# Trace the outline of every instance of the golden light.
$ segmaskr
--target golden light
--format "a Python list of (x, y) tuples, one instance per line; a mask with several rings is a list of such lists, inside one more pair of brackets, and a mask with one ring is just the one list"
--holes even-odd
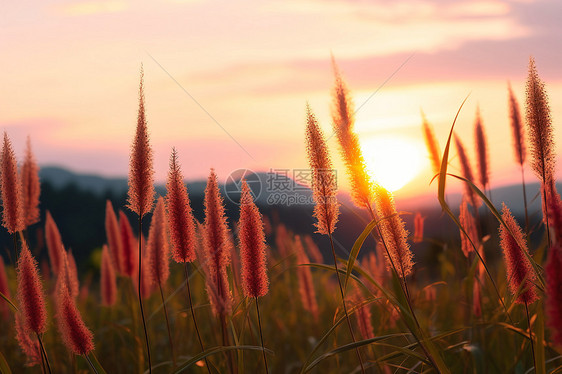
[(404, 186), (415, 177), (427, 166), (428, 162), (425, 147), (423, 143), (410, 138), (384, 135), (375, 137), (364, 137), (360, 142), (367, 169), (373, 179), (382, 186), (390, 191), (394, 191), (398, 190)]

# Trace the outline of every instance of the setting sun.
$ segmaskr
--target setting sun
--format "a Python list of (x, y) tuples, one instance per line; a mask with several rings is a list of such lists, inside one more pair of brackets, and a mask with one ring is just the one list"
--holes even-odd
[(361, 146), (367, 167), (373, 179), (389, 191), (395, 191), (401, 188), (419, 174), (423, 168), (427, 166), (427, 160), (425, 148), (421, 143), (411, 139), (401, 137), (385, 136), (379, 137), (370, 137), (364, 138), (361, 142)]

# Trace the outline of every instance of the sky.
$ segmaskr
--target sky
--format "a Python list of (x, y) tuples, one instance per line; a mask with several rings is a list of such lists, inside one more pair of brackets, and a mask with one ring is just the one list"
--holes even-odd
[[(406, 196), (430, 191), (431, 168), (422, 143), (421, 110), (434, 128), (439, 143), (443, 148), (454, 117), (465, 96), (470, 95), (459, 116), (455, 131), (464, 142), (475, 168), (473, 129), (476, 112), (479, 107), (488, 140), (493, 187), (520, 182), (520, 173), (514, 159), (507, 103), (507, 85), (509, 80), (524, 111), (526, 74), (530, 55), (535, 58), (539, 74), (546, 83), (555, 128), (562, 118), (562, 25), (558, 19), (562, 9), (560, 1), (447, 1), (443, 0), (351, 1), (335, 0), (237, 1), (37, 1), (1, 2), (0, 7), (0, 52), (0, 129), (7, 132), (20, 159), (29, 134), (39, 165), (60, 165), (75, 171), (110, 176), (126, 176), (137, 116), (139, 73), (142, 63), (145, 77), (146, 114), (154, 152), (156, 181), (165, 181), (171, 148), (176, 146), (186, 179), (204, 179), (212, 166), (223, 181), (233, 170), (244, 168), (259, 171), (307, 168), (304, 134), (306, 102), (310, 104), (329, 140), (342, 190), (348, 185), (331, 127), (330, 113), (333, 72), (330, 59), (332, 54), (351, 92), (356, 110), (356, 130), (371, 162), (395, 170), (411, 166), (413, 179), (395, 193)], [(451, 172), (459, 172), (455, 149), (451, 156)], [(562, 130), (555, 129), (555, 143), (562, 144)], [(536, 180), (527, 168), (528, 181)], [(560, 157), (557, 173), (562, 173)], [(386, 150), (381, 144), (393, 144)]]

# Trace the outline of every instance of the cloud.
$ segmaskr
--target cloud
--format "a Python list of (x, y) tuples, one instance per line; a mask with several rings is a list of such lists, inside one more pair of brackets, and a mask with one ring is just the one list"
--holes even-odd
[(125, 11), (128, 7), (128, 5), (125, 1), (115, 0), (107, 0), (97, 1), (93, 0), (89, 1), (74, 2), (58, 5), (56, 9), (58, 13), (68, 16), (82, 16), (102, 14), (116, 13)]

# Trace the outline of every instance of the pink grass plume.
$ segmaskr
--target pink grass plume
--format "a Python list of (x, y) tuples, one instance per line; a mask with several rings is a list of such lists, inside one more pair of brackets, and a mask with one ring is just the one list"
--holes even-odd
[(477, 230), (476, 221), (473, 215), (469, 211), (467, 202), (467, 198), (464, 197), (460, 206), (459, 221), (465, 232), (460, 229), (461, 243), (461, 247), (462, 251), (466, 258), (469, 258), (470, 254), (475, 251), (473, 245), (478, 249), (479, 243), (478, 233)]
[(315, 263), (317, 263), (321, 264), (325, 261), (323, 261), (323, 257), (318, 246), (314, 241), (310, 235), (305, 235), (303, 238), (309, 258)]
[(47, 326), (47, 313), (43, 288), (37, 267), (36, 261), (29, 250), (26, 242), (24, 240), (17, 265), (17, 297), (19, 305), (19, 309), (22, 314), (24, 326), (37, 334), (45, 333)]
[(534, 59), (530, 57), (529, 66), (529, 71), (526, 88), (526, 117), (532, 158), (531, 165), (536, 175), (543, 184), (547, 184), (554, 179), (555, 161), (555, 150), (552, 123), (548, 99), (544, 83), (540, 78), (536, 68)]
[(362, 208), (370, 209), (374, 197), (373, 192), (373, 184), (371, 178), (367, 172), (366, 165), (362, 153), (358, 137), (354, 130), (354, 110), (352, 101), (347, 87), (335, 63), (334, 58), (332, 61), (335, 78), (335, 82), (332, 94), (333, 101), (332, 108), (332, 115), (333, 127), (340, 145), (342, 157), (346, 166), (347, 172), (350, 178), (352, 199), (355, 205)]
[[(5, 296), (9, 298), (11, 297), (8, 280), (5, 267), (4, 261), (2, 256), (0, 256), (0, 292)], [(0, 312), (3, 316), (6, 321), (9, 317), (9, 307), (7, 303), (2, 299), (0, 299)]]
[(167, 189), (166, 202), (168, 213), (168, 219), (172, 248), (172, 258), (179, 263), (192, 262), (196, 259), (195, 248), (196, 243), (195, 234), (195, 227), (194, 220), (187, 189), (184, 183), (178, 159), (177, 153), (174, 147), (170, 160), (170, 167), (166, 187)]
[(102, 249), (101, 270), (101, 277), (100, 281), (101, 287), (101, 295), (102, 305), (106, 306), (110, 306), (114, 305), (117, 299), (117, 290), (115, 268), (114, 270), (112, 259), (111, 259), (107, 245), (104, 245)]
[[(311, 270), (309, 266), (297, 266), (297, 275), (299, 282), (299, 290), (303, 307), (307, 311), (311, 313), (316, 321), (319, 319), (319, 312)], [(294, 239), (295, 241), (295, 250), (297, 257), (297, 265), (301, 265), (311, 263), (303, 247), (300, 236), (296, 235)]]
[(489, 183), (489, 157), (486, 137), (483, 125), (479, 108), (477, 109), (474, 132), (475, 131), (476, 152), (478, 163), (479, 181), (481, 186), (484, 188), (488, 187)]
[(26, 361), (25, 365), (31, 367), (37, 365), (41, 365), (41, 353), (40, 346), (38, 341), (32, 334), (30, 330), (26, 328), (23, 315), (18, 311), (15, 316), (16, 339), (20, 347), (26, 356)]
[(423, 241), (424, 225), (425, 217), (422, 216), (421, 213), (417, 212), (414, 217), (414, 228), (413, 243), (419, 243)]
[(70, 295), (74, 298), (78, 297), (80, 287), (76, 262), (71, 249), (66, 253), (68, 265), (67, 273), (69, 284)]
[(401, 219), (396, 210), (393, 197), (391, 193), (381, 186), (377, 186), (376, 191), (376, 204), (377, 214), (380, 219), (379, 227), (388, 251), (387, 258), (389, 262), (389, 266), (393, 263), (400, 277), (404, 278), (410, 274), (412, 270), (413, 262), (412, 258), (413, 256), (407, 241), (408, 233), (404, 226), (404, 221)]
[(19, 179), (17, 163), (11, 142), (6, 132), (4, 132), (4, 138), (1, 157), (1, 171), (0, 175), (1, 181), (2, 213), (3, 217), (2, 224), (7, 230), (11, 234), (21, 231), (25, 228), (21, 183)]
[(208, 273), (207, 276), (207, 291), (209, 295), (213, 312), (217, 314), (225, 315), (230, 313), (232, 306), (232, 296), (229, 287), (226, 269), (230, 262), (230, 254), (228, 236), (228, 230), (222, 197), (219, 190), (217, 176), (212, 168), (210, 174), (205, 192), (205, 198), (204, 202), (205, 208), (205, 230), (203, 239), (204, 243)]
[(39, 221), (40, 217), (39, 203), (40, 191), (39, 169), (31, 148), (31, 142), (28, 135), (26, 146), (24, 161), (20, 169), (22, 189), (23, 208), (24, 222), (24, 226), (27, 227)]
[(510, 84), (508, 84), (508, 101), (510, 121), (512, 132), (514, 151), (516, 161), (519, 165), (523, 166), (526, 160), (526, 150), (525, 133), (523, 123), (522, 123), (519, 105)]
[(240, 252), (242, 271), (242, 285), (245, 297), (261, 297), (266, 295), (268, 291), (268, 279), (266, 267), (265, 238), (263, 227), (263, 221), (260, 212), (255, 204), (249, 187), (245, 179), (242, 182), (242, 192), (240, 202), (240, 219), (239, 230)]
[(113, 206), (110, 200), (106, 200), (105, 228), (108, 246), (115, 270), (120, 273), (124, 273), (124, 254), (123, 241), (121, 237), (121, 233), (118, 221), (114, 211)]
[(502, 213), (502, 217), (509, 231), (501, 224), (499, 229), (501, 242), (499, 242), (504, 253), (507, 271), (507, 276), (511, 293), (516, 296), (516, 302), (524, 304), (530, 304), (538, 298), (535, 285), (536, 275), (531, 263), (524, 252), (528, 252), (527, 245), (520, 227), (515, 220), (507, 206), (503, 203)]
[(133, 232), (128, 218), (123, 211), (119, 211), (119, 221), (120, 237), (122, 241), (123, 255), (123, 274), (132, 279), (138, 273), (138, 242)]
[(422, 126), (424, 138), (429, 155), (431, 160), (432, 170), (434, 174), (438, 174), (440, 172), (441, 164), (441, 152), (439, 148), (439, 144), (436, 138), (432, 127), (422, 112)]
[(167, 234), (167, 221), (165, 207), (164, 198), (160, 196), (157, 201), (152, 218), (147, 241), (147, 251), (149, 270), (148, 274), (153, 284), (164, 284), (167, 280), (170, 274), (169, 267), (169, 246)]
[(314, 217), (318, 220), (315, 224), (318, 233), (326, 235), (333, 233), (339, 216), (339, 204), (337, 201), (337, 183), (336, 172), (333, 168), (328, 148), (324, 136), (314, 115), (307, 105), (307, 118), (306, 135), (307, 151), (310, 168), (312, 171), (312, 185), (313, 197), (315, 202), (314, 213)]
[[(71, 286), (64, 277), (58, 277), (57, 281), (55, 303), (57, 324), (59, 332), (66, 347), (73, 353), (77, 355), (86, 355), (94, 349), (93, 335), (84, 323), (81, 315), (76, 306), (75, 301), (70, 292)], [(62, 266), (68, 270), (68, 262), (66, 256), (63, 256), (63, 262)]]
[(139, 105), (136, 132), (131, 150), (129, 175), (128, 182), (129, 186), (128, 193), (128, 207), (134, 212), (138, 214), (141, 218), (152, 210), (155, 192), (153, 184), (154, 173), (153, 166), (153, 152), (149, 142), (149, 138), (145, 114), (143, 72), (141, 67), (141, 73), (139, 89)]
[(49, 257), (51, 264), (51, 269), (53, 274), (55, 275), (59, 273), (60, 266), (61, 260), (61, 252), (64, 248), (59, 230), (52, 216), (48, 210), (46, 213), (45, 232), (45, 236)]
[[(461, 140), (455, 135), (454, 137), (455, 143), (458, 153), (461, 168), (462, 172), (462, 176), (466, 179), (474, 183), (476, 182), (469, 159), (466, 153), (465, 149)], [(480, 206), (481, 202), (477, 197), (476, 194), (469, 185), (468, 183), (464, 183), (465, 187), (465, 194), (468, 196), (470, 204), (476, 209)]]

